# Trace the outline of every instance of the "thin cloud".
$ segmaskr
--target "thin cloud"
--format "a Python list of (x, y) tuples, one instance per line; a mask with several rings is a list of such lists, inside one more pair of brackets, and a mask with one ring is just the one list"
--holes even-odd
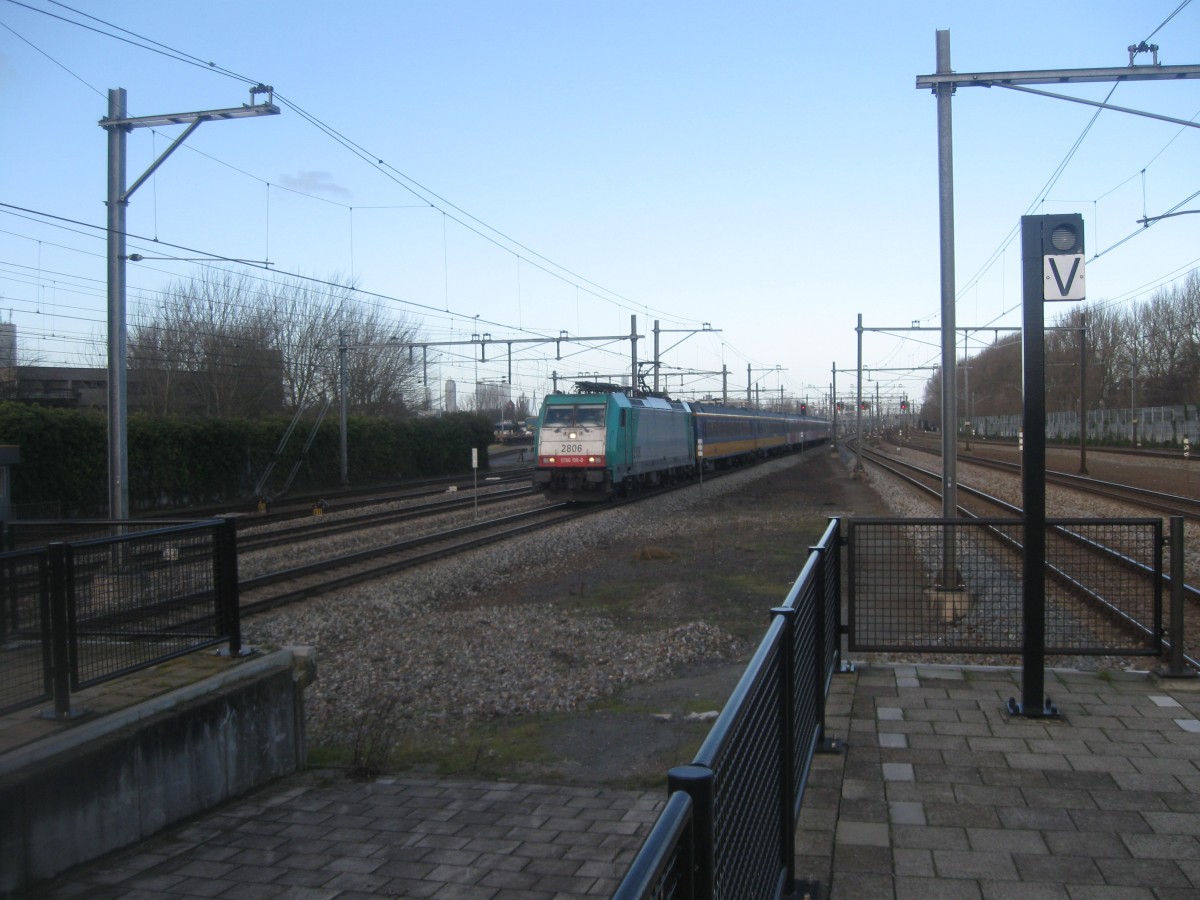
[(332, 174), (326, 171), (304, 171), (295, 176), (283, 175), (280, 180), (281, 186), (302, 193), (331, 196), (349, 201), (353, 197), (349, 190), (334, 182)]

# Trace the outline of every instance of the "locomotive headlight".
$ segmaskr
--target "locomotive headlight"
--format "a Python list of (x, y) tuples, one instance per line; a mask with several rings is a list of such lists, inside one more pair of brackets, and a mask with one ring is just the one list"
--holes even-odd
[(593, 456), (589, 456), (588, 458), (588, 462), (593, 464), (596, 462), (596, 458)]
[(568, 434), (568, 438), (573, 441), (577, 439), (577, 433), (573, 431)]
[(556, 461), (555, 457), (552, 456), (548, 458), (548, 460), (549, 464), (553, 465)]

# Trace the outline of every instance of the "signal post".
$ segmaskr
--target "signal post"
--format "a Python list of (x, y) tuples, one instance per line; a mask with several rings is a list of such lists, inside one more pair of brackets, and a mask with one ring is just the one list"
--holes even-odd
[(1008, 712), (1029, 717), (1057, 716), (1057, 709), (1045, 695), (1045, 670), (1046, 454), (1046, 418), (1044, 356), (1044, 303), (1056, 301), (1082, 301), (1085, 297), (1084, 227), (1081, 214), (1023, 216), (1021, 222), (1023, 317), (1023, 427), (1024, 441), (1022, 457), (1023, 556), (1023, 591), (1022, 700), (1008, 699)]

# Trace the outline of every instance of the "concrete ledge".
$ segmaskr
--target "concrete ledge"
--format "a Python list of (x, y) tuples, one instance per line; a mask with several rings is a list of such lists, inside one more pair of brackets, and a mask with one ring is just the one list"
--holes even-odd
[(228, 671), (12, 751), (0, 759), (0, 893), (16, 892), (80, 863), (144, 839), (171, 824), (305, 766), (303, 688), (315, 678), (315, 659), (311, 648), (285, 648), (248, 661)]

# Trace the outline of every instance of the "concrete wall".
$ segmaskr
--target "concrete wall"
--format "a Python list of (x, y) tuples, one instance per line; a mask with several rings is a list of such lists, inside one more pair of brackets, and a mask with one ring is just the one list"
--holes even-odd
[(21, 749), (0, 761), (0, 894), (16, 892), (78, 864), (142, 840), (173, 823), (304, 767), (303, 689), (315, 676), (314, 656), (304, 648), (294, 648), (270, 653), (205, 681)]

